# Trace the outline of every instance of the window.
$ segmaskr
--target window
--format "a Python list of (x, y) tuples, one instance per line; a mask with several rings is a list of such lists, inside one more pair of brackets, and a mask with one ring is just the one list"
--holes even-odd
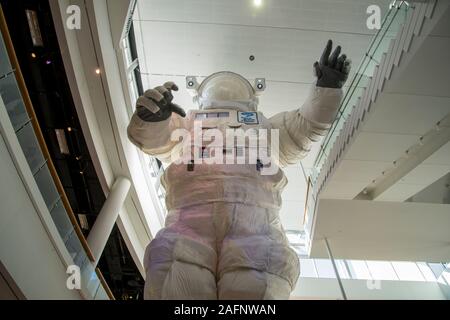
[(448, 264), (444, 265), (446, 269), (443, 271), (442, 276), (445, 280), (447, 283), (447, 285), (450, 285), (450, 263), (446, 263)]
[(384, 261), (366, 261), (369, 270), (371, 275), (374, 280), (399, 280), (395, 271), (390, 262)]
[[(121, 40), (121, 45), (124, 63), (126, 81), (129, 94), (129, 99), (127, 105), (129, 105), (129, 111), (133, 112), (136, 99), (144, 93), (136, 45), (136, 40), (132, 21), (130, 20), (127, 34)], [(164, 173), (164, 167), (157, 158), (138, 153), (142, 162), (148, 169), (149, 174), (146, 178), (148, 186), (151, 188), (153, 187), (159, 200), (157, 205), (159, 206), (158, 214), (161, 222), (162, 223), (164, 217), (167, 213), (167, 209), (165, 205), (165, 193), (162, 187), (161, 187), (159, 178)]]
[(335, 260), (336, 267), (338, 271), (339, 275), (342, 279), (350, 279), (351, 277), (349, 273), (348, 269), (346, 265), (346, 261), (344, 260)]
[(423, 276), (426, 281), (430, 281), (435, 282), (436, 280), (436, 278), (433, 272), (426, 262), (418, 262), (416, 263)]
[(300, 276), (303, 277), (317, 278), (318, 276), (315, 266), (314, 259), (300, 259)]
[(365, 261), (357, 260), (348, 260), (347, 263), (350, 270), (351, 275), (352, 279), (372, 279), (372, 277)]
[(330, 259), (315, 259), (315, 263), (317, 271), (319, 278), (335, 278), (336, 276)]
[(392, 264), (398, 276), (399, 280), (410, 281), (425, 281), (425, 280), (416, 263), (412, 262), (392, 262)]
[[(439, 263), (413, 262), (370, 261), (358, 260), (338, 260), (335, 260), (337, 270), (341, 279), (374, 280), (407, 281), (419, 281), (438, 282), (444, 284), (450, 284), (450, 271), (446, 269), (446, 265)], [(306, 255), (299, 255), (300, 259), (300, 277), (327, 278), (336, 278), (333, 266), (330, 259), (312, 259), (306, 258)]]

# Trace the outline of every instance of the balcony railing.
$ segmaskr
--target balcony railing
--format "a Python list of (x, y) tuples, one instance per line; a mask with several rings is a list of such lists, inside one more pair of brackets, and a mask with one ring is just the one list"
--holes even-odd
[(405, 21), (407, 16), (407, 12), (410, 8), (406, 1), (395, 1), (388, 12), (383, 21), (381, 27), (374, 36), (363, 58), (350, 81), (340, 106), (338, 114), (322, 144), (315, 161), (311, 176), (312, 183), (314, 184), (326, 160), (329, 155), (334, 143), (344, 127), (345, 122), (351, 114), (355, 106), (364, 93), (373, 75), (376, 68), (380, 63), (383, 54), (387, 52), (391, 40), (394, 39), (400, 27)]
[(35, 115), (30, 115), (27, 109), (27, 100), (21, 89), (25, 87), (22, 81), (22, 88), (19, 84), (23, 79), (18, 68), (14, 68), (16, 64), (10, 61), (2, 35), (0, 39), (0, 111), (1, 115), (0, 132), (9, 145), (9, 149), (16, 153), (16, 161), (22, 163), (17, 159), (24, 158), (25, 166), (17, 165), (29, 174), (21, 172), (25, 176), (33, 177), (29, 180), (25, 179), (27, 183), (34, 181), (40, 194), (33, 194), (32, 197), (41, 197), (50, 215), (68, 254), (71, 258), (70, 264), (77, 265), (80, 269), (83, 292), (87, 299), (108, 299), (113, 297), (105, 282), (101, 282), (102, 277), (92, 260), (92, 255), (84, 237), (80, 237), (80, 228), (71, 221), (70, 215), (64, 202), (65, 195), (58, 188), (53, 171), (55, 172), (48, 154), (44, 152), (39, 142), (38, 134), (35, 129)]

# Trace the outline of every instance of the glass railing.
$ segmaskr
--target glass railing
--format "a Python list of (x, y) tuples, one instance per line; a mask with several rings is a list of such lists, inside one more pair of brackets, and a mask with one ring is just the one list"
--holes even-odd
[(74, 264), (80, 268), (82, 278), (80, 282), (92, 299), (109, 299), (96, 273), (94, 264), (90, 260), (85, 251), (66, 210), (63, 204), (59, 193), (49, 169), (47, 161), (40, 147), (30, 119), (26, 110), (20, 90), (16, 80), (15, 72), (12, 68), (4, 46), (3, 39), (0, 37), (0, 96), (5, 106), (11, 123), (17, 138), (33, 176), (58, 232)]
[(379, 65), (383, 54), (387, 51), (391, 40), (394, 39), (399, 29), (406, 19), (409, 7), (406, 1), (396, 1), (387, 13), (383, 21), (380, 29), (373, 37), (366, 53), (353, 76), (350, 80), (343, 99), (341, 103), (337, 117), (333, 123), (329, 132), (322, 143), (321, 148), (316, 158), (313, 169), (311, 173), (312, 182), (315, 182), (336, 140), (344, 126), (345, 122), (350, 115), (354, 107), (368, 85), (377, 65)]

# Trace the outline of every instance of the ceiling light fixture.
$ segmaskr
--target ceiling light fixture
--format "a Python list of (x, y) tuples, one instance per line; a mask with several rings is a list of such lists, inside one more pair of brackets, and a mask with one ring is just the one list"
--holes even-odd
[(98, 76), (101, 72), (101, 71), (98, 67), (95, 71), (95, 72)]
[(253, 0), (253, 3), (255, 7), (260, 7), (262, 4), (262, 0)]

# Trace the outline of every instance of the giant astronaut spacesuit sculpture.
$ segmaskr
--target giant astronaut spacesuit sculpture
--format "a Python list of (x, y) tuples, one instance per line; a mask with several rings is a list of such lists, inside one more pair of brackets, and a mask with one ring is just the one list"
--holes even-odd
[[(257, 105), (255, 90), (246, 79), (232, 72), (219, 72), (208, 77), (199, 85), (197, 100), (201, 110), (190, 110), (187, 115), (179, 106), (172, 103), (172, 90), (179, 90), (171, 81), (146, 92), (137, 102), (137, 107), (128, 128), (129, 139), (143, 151), (166, 161), (172, 160), (161, 179), (166, 191), (166, 203), (168, 211), (165, 225), (147, 247), (144, 260), (146, 273), (145, 298), (150, 299), (288, 299), (299, 277), (299, 260), (294, 251), (290, 248), (280, 222), (278, 211), (281, 205), (281, 193), (287, 182), (285, 175), (278, 167), (283, 167), (297, 162), (307, 154), (313, 142), (325, 135), (336, 115), (342, 96), (341, 88), (348, 76), (350, 64), (345, 55), (341, 55), (339, 46), (331, 53), (333, 43), (329, 40), (320, 60), (313, 65), (318, 79), (305, 103), (297, 110), (277, 114), (269, 119), (256, 109)], [(271, 159), (277, 170), (270, 174), (262, 174), (261, 169), (268, 163), (197, 163), (193, 161), (174, 161), (173, 154), (191, 157), (196, 152), (205, 152), (204, 143), (173, 153), (182, 143), (170, 136), (177, 129), (183, 129), (193, 137), (195, 124), (200, 125), (200, 132), (215, 129), (227, 136), (230, 129), (254, 130), (279, 129), (279, 149), (277, 159)], [(227, 150), (222, 153), (237, 157), (237, 150)], [(243, 154), (249, 153), (247, 145)]]

